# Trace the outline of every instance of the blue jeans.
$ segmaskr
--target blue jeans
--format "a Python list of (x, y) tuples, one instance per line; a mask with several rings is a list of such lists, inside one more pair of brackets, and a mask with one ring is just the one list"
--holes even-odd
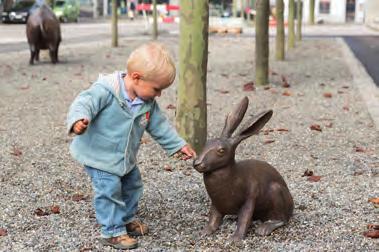
[(138, 202), (142, 195), (143, 187), (140, 172), (137, 166), (134, 168), (127, 174), (122, 177), (97, 169), (88, 166), (84, 166), (91, 179), (94, 191), (94, 207), (95, 209), (97, 222), (101, 225), (101, 236), (104, 238), (116, 237), (127, 233), (125, 225), (130, 222), (133, 221), (137, 212)]

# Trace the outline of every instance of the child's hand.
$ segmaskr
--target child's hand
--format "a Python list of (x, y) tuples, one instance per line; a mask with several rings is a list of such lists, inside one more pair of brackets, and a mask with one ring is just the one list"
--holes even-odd
[(82, 119), (78, 121), (74, 124), (73, 128), (73, 132), (78, 135), (83, 134), (87, 128), (89, 122), (88, 119)]
[(196, 153), (192, 148), (191, 146), (187, 144), (183, 147), (182, 147), (180, 151), (183, 155), (181, 159), (183, 160), (187, 160), (192, 158), (195, 157), (196, 157)]

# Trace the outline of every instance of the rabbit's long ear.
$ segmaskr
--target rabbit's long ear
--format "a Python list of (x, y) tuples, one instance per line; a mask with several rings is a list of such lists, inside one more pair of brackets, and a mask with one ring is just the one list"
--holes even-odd
[(230, 137), (241, 122), (246, 112), (248, 105), (249, 101), (247, 97), (245, 96), (240, 102), (234, 109), (234, 110), (230, 112), (227, 116), (225, 121), (225, 125), (221, 134), (221, 137), (225, 137), (228, 138)]
[(235, 143), (236, 144), (240, 143), (243, 140), (251, 136), (251, 135), (258, 134), (259, 132), (270, 119), (273, 115), (273, 111), (271, 110), (266, 110), (268, 111), (264, 111), (253, 117), (247, 125), (248, 126), (243, 127), (233, 139)]

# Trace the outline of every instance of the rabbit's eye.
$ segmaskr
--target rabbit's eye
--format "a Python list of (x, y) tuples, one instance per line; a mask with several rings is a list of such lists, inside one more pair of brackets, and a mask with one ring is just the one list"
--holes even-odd
[(225, 149), (221, 148), (220, 147), (217, 151), (217, 152), (219, 155), (223, 155), (225, 151)]

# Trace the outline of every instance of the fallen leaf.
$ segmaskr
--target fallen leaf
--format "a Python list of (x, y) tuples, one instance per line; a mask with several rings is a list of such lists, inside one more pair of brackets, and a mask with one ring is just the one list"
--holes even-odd
[(367, 230), (369, 231), (366, 231), (362, 234), (366, 237), (371, 238), (379, 238), (379, 230)]
[(254, 82), (250, 81), (252, 82), (249, 82), (243, 85), (243, 91), (254, 91), (255, 89)]
[(164, 168), (165, 172), (166, 171), (172, 172), (173, 171), (172, 167), (166, 164), (165, 164), (163, 168)]
[(318, 176), (313, 175), (309, 176), (307, 180), (313, 182), (318, 182), (321, 178), (321, 176)]
[(354, 150), (357, 152), (366, 152), (366, 149), (362, 148), (364, 147), (354, 146)]
[(269, 90), (271, 87), (270, 86), (266, 86), (262, 89), (267, 90)]
[(322, 95), (326, 98), (332, 98), (332, 93), (328, 92), (326, 92)]
[(320, 83), (319, 85), (323, 87), (325, 86), (325, 83)]
[(274, 140), (268, 139), (270, 140), (266, 140), (262, 143), (265, 144), (269, 144), (275, 142), (275, 140)]
[(43, 82), (44, 81), (48, 79), (45, 77), (42, 78)]
[(276, 131), (283, 132), (288, 132), (289, 130), (285, 128), (279, 128), (275, 130), (278, 130)]
[(226, 78), (229, 78), (229, 75), (224, 73), (223, 73), (220, 75)]
[(13, 146), (13, 148), (11, 152), (9, 153), (12, 155), (17, 156), (21, 156), (22, 154), (21, 150), (15, 146)]
[(56, 205), (53, 206), (52, 205), (50, 209), (53, 214), (59, 214), (60, 212), (60, 207)]
[(75, 194), (71, 197), (72, 201), (78, 202), (81, 201), (88, 199), (87, 198), (85, 195), (81, 194)]
[(367, 201), (375, 204), (379, 204), (379, 198), (371, 198)]
[(334, 123), (330, 122), (329, 123), (325, 125), (325, 127), (330, 128), (332, 128), (333, 124)]
[(318, 157), (312, 154), (310, 154), (310, 158), (311, 157), (314, 159), (318, 159)]
[(342, 86), (342, 88), (347, 89), (350, 87), (348, 86)]
[(20, 90), (26, 90), (30, 88), (30, 85), (24, 85), (20, 87)]
[(343, 110), (348, 111), (349, 111), (349, 108), (346, 104), (344, 107), (343, 105)]
[(0, 238), (2, 236), (6, 236), (7, 234), (7, 230), (3, 228), (0, 228)]
[(35, 215), (40, 216), (44, 216), (49, 215), (49, 213), (45, 211), (40, 208), (37, 208), (34, 212)]
[(310, 129), (313, 130), (320, 131), (321, 132), (322, 131), (321, 126), (317, 124), (314, 124), (310, 126)]
[(216, 89), (215, 91), (216, 91), (222, 94), (226, 94), (230, 92), (227, 90)]
[(291, 96), (291, 93), (287, 91), (285, 91), (281, 94), (284, 96)]
[(308, 176), (313, 176), (313, 171), (311, 170), (306, 169), (303, 175), (302, 176), (302, 177), (306, 176), (310, 177)]
[(372, 229), (379, 230), (379, 224), (368, 224), (367, 227), (368, 229)]
[(238, 73), (240, 74), (238, 75), (243, 77), (248, 75), (245, 73)]
[(167, 105), (166, 109), (176, 109), (176, 106), (175, 106), (171, 104), (170, 104), (168, 105)]
[(285, 88), (289, 88), (290, 86), (290, 84), (288, 82), (286, 77), (282, 75), (281, 77), (282, 83), (282, 85), (281, 86)]

